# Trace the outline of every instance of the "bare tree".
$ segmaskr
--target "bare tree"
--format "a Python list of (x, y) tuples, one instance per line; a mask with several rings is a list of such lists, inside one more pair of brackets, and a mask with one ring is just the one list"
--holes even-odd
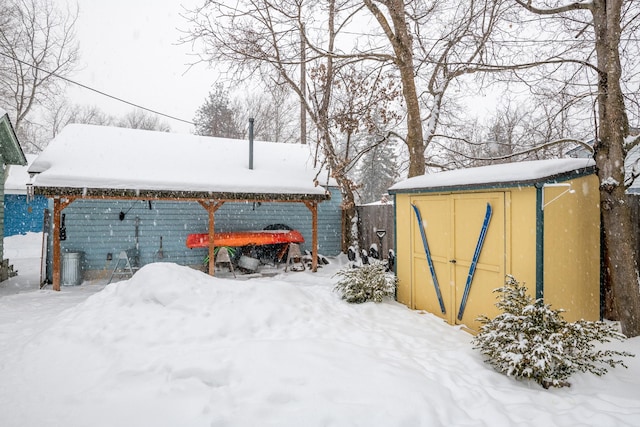
[(571, 30), (583, 44), (590, 43), (592, 51), (579, 51), (572, 58), (566, 48), (555, 55), (568, 63), (579, 63), (596, 73), (597, 89), (595, 95), (597, 109), (594, 154), (600, 182), (600, 191), (604, 240), (607, 256), (607, 268), (611, 283), (614, 305), (624, 334), (628, 336), (640, 336), (640, 289), (638, 285), (638, 270), (635, 251), (635, 237), (631, 221), (631, 215), (626, 196), (624, 161), (629, 150), (640, 142), (640, 137), (631, 137), (623, 87), (626, 80), (620, 50), (627, 49), (638, 52), (633, 43), (623, 43), (622, 35), (635, 31), (640, 10), (637, 3), (620, 0), (595, 0), (587, 2), (538, 2), (515, 0), (517, 4), (534, 14), (555, 19), (557, 23)]
[[(388, 55), (387, 59), (393, 62), (398, 69), (402, 82), (402, 90), (405, 102), (406, 111), (407, 131), (405, 142), (407, 146), (409, 155), (409, 177), (425, 174), (425, 163), (424, 159), (425, 149), (425, 143), (423, 133), (421, 110), (415, 78), (414, 50), (413, 39), (409, 31), (409, 26), (403, 0), (388, 0), (384, 1), (362, 0), (377, 20), (393, 48), (394, 55)], [(378, 4), (384, 5), (387, 9), (388, 17), (379, 9)]]
[(509, 75), (493, 73), (487, 79), (491, 84), (490, 88), (495, 93), (501, 93), (497, 107), (492, 114), (481, 119), (472, 116), (469, 120), (464, 118), (464, 111), (460, 111), (455, 119), (443, 124), (443, 133), (436, 134), (426, 155), (431, 159), (430, 168), (434, 170), (446, 170), (500, 163), (564, 157), (575, 148), (580, 147), (582, 152), (593, 152), (588, 140), (592, 137), (592, 128), (590, 124), (590, 108), (592, 104), (584, 94), (575, 92), (575, 88), (566, 82), (571, 80), (559, 81), (549, 84), (549, 80), (535, 81), (535, 85), (523, 91), (522, 76), (518, 77), (519, 86), (504, 80)]
[(46, 128), (49, 131), (48, 138), (53, 138), (67, 125), (72, 123), (91, 124), (95, 125), (112, 126), (116, 123), (116, 118), (106, 113), (93, 104), (93, 106), (72, 104), (65, 97), (59, 97), (51, 102), (47, 102), (43, 109), (43, 118)]
[(77, 14), (56, 8), (51, 0), (4, 0), (2, 4), (2, 18), (0, 22), (0, 98), (10, 112), (16, 131), (30, 140), (27, 128), (29, 114), (36, 108), (57, 95), (61, 92), (60, 80), (55, 76), (66, 76), (72, 72), (78, 57), (78, 48), (75, 38), (74, 28)]
[(68, 117), (65, 122), (65, 124), (76, 123), (97, 125), (104, 126), (113, 126), (118, 121), (115, 117), (106, 113), (93, 104), (93, 106), (73, 105)]
[[(285, 84), (265, 88), (264, 92), (254, 92), (235, 95), (231, 101), (231, 107), (236, 113), (236, 120), (239, 128), (246, 129), (249, 118), (255, 118), (254, 136), (258, 139), (266, 141), (290, 143), (298, 142), (299, 136), (296, 127), (296, 117), (298, 105)], [(241, 137), (246, 138), (246, 131)]]
[(171, 129), (169, 124), (160, 120), (158, 116), (139, 109), (136, 109), (124, 115), (121, 119), (117, 121), (117, 126), (134, 129), (149, 130), (169, 132)]
[[(351, 86), (336, 87), (340, 70), (349, 63), (350, 59), (340, 58), (336, 42), (355, 12), (362, 9), (362, 4), (346, 2), (339, 3), (334, 0), (318, 3), (287, 0), (272, 2), (261, 0), (243, 0), (229, 7), (224, 1), (210, 1), (190, 14), (189, 19), (192, 26), (187, 41), (197, 41), (203, 45), (203, 60), (224, 65), (236, 82), (252, 77), (260, 77), (263, 82), (269, 80), (285, 85), (298, 96), (316, 131), (318, 147), (324, 155), (324, 160), (341, 189), (343, 200), (343, 250), (351, 244), (351, 220), (355, 213), (355, 184), (349, 174), (359, 156), (339, 129), (338, 122), (344, 123), (352, 135), (356, 130), (346, 125), (346, 117), (339, 112), (339, 105), (336, 101), (341, 95), (350, 91)], [(302, 86), (299, 78), (301, 68), (307, 71), (305, 78), (308, 86)], [(374, 95), (381, 92), (373, 91), (366, 96), (372, 104), (377, 101)], [(303, 45), (308, 51), (305, 64), (301, 63)]]
[(369, 146), (373, 147), (364, 155), (358, 166), (358, 176), (360, 184), (359, 193), (361, 203), (368, 203), (381, 200), (383, 196), (387, 191), (396, 181), (398, 177), (397, 159), (395, 141), (389, 140), (383, 143), (375, 144), (380, 140), (374, 136), (375, 140)]
[[(188, 16), (191, 27), (186, 42), (197, 41), (203, 45), (203, 60), (225, 64), (231, 76), (238, 80), (257, 75), (277, 75), (277, 80), (285, 82), (297, 94), (317, 132), (319, 144), (342, 190), (346, 219), (354, 205), (354, 183), (348, 175), (360, 157), (346, 138), (336, 134), (333, 125), (337, 123), (337, 86), (342, 68), (357, 62), (364, 75), (398, 76), (402, 83), (400, 87), (404, 103), (406, 132), (399, 138), (405, 143), (409, 156), (409, 176), (418, 175), (425, 172), (425, 149), (435, 134), (440, 120), (447, 88), (457, 78), (480, 69), (477, 65), (470, 66), (467, 62), (482, 63), (487, 56), (489, 36), (497, 21), (501, 7), (491, 0), (450, 2), (441, 0), (427, 6), (423, 1), (377, 0), (363, 0), (308, 2), (297, 0), (281, 0), (274, 2), (259, 0), (242, 0), (230, 6), (221, 1), (209, 1)], [(362, 22), (371, 22), (372, 16), (378, 26), (363, 26)], [(299, 78), (301, 68), (309, 71), (305, 79)], [(428, 36), (422, 34), (422, 26), (429, 26)], [(340, 151), (342, 140), (348, 149)]]
[(243, 134), (243, 127), (239, 120), (238, 113), (232, 106), (228, 90), (219, 82), (209, 94), (203, 105), (198, 108), (194, 119), (196, 134), (200, 135), (230, 138), (242, 138)]
[(482, 65), (492, 57), (491, 37), (504, 9), (502, 3), (489, 0), (479, 1), (438, 1), (432, 2), (393, 0), (362, 0), (379, 24), (393, 51), (387, 52), (383, 46), (360, 53), (392, 65), (398, 70), (402, 83), (402, 90), (405, 103), (407, 132), (405, 141), (409, 154), (408, 177), (425, 174), (425, 151), (435, 136), (439, 126), (448, 89), (452, 83), (463, 76), (488, 69)]
[(102, 126), (114, 126), (135, 129), (149, 130), (167, 132), (171, 131), (170, 125), (154, 114), (140, 109), (134, 109), (119, 117), (108, 114), (95, 105), (87, 105), (69, 104), (65, 98), (61, 98), (57, 103), (46, 105), (44, 119), (46, 123), (46, 128), (51, 130), (50, 138), (54, 137), (66, 126), (70, 124), (86, 124)]

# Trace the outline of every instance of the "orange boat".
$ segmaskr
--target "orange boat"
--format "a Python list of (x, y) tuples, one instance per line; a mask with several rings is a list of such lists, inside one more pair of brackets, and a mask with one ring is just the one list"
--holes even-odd
[[(219, 232), (214, 234), (214, 246), (218, 247), (222, 246), (237, 247), (251, 245), (259, 246), (264, 245), (294, 243), (303, 243), (304, 239), (300, 232), (296, 230), (261, 230), (258, 231)], [(209, 233), (201, 233), (199, 234), (188, 234), (186, 242), (186, 246), (190, 248), (209, 247)]]

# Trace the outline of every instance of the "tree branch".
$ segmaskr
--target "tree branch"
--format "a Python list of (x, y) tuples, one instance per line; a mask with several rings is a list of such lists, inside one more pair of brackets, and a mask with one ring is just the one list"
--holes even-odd
[(565, 5), (553, 8), (539, 8), (531, 5), (531, 0), (527, 0), (526, 2), (522, 0), (515, 0), (515, 2), (530, 12), (540, 15), (552, 15), (577, 10), (592, 10), (593, 6), (593, 1), (584, 1), (569, 3)]
[(463, 157), (469, 160), (486, 161), (493, 161), (504, 160), (537, 151), (556, 145), (569, 142), (577, 144), (587, 149), (591, 152), (593, 152), (593, 147), (584, 141), (570, 138), (564, 138), (548, 142), (532, 147), (528, 149), (500, 156), (484, 158), (472, 156), (470, 156), (464, 153), (445, 146), (441, 144), (439, 144), (442, 148), (455, 154)]

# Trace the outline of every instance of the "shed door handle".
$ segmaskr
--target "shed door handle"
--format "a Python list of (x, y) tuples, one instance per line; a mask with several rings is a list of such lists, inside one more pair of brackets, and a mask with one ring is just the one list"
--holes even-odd
[(454, 259), (453, 259), (448, 262), (455, 264), (457, 261)]

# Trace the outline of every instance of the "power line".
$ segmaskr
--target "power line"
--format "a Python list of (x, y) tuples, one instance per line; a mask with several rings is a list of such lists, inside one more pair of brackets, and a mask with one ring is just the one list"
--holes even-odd
[(0, 52), (1, 55), (42, 72), (48, 74), (65, 81), (101, 95), (140, 109), (151, 113), (195, 126), (193, 122), (154, 110), (126, 100), (91, 87), (71, 79), (41, 68), (36, 65), (26, 62), (3, 52)]

